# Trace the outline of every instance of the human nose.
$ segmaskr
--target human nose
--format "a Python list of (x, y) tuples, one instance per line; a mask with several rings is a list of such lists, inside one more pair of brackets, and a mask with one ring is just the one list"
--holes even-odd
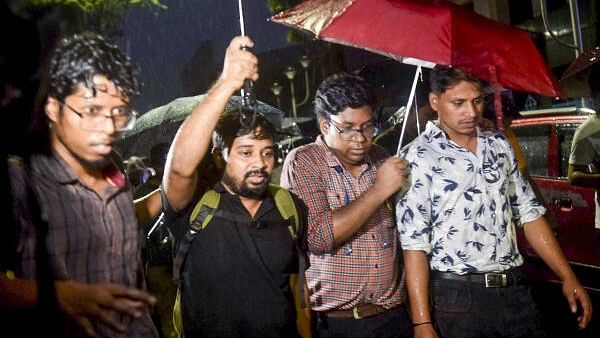
[(110, 134), (115, 134), (117, 131), (116, 123), (113, 116), (109, 115), (101, 114), (102, 119), (96, 122), (100, 124), (98, 127), (98, 130), (105, 133)]
[(259, 153), (252, 157), (252, 161), (251, 165), (253, 168), (262, 169), (266, 168), (267, 166), (267, 161), (266, 157)]
[(475, 103), (470, 103), (466, 105), (465, 114), (467, 117), (471, 118), (475, 118), (477, 115), (479, 108), (477, 104)]
[(364, 129), (360, 128), (362, 129), (352, 129), (351, 133), (350, 134), (350, 140), (353, 141), (358, 142), (362, 142), (366, 141), (367, 137), (366, 138)]

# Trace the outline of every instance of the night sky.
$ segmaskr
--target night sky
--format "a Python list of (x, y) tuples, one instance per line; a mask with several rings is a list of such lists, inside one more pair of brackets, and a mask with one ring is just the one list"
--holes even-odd
[[(140, 8), (133, 8), (125, 19), (122, 37), (115, 39), (138, 64), (141, 68), (144, 85), (140, 96), (133, 105), (142, 112), (154, 107), (164, 104), (178, 97), (201, 94), (215, 80), (221, 69), (225, 50), (231, 38), (240, 34), (237, 0), (165, 0), (161, 2), (168, 6), (167, 10)], [(267, 0), (244, 0), (246, 32), (255, 42), (254, 52), (259, 53), (288, 46), (286, 39), (287, 29), (280, 25), (266, 21), (273, 14), (267, 9)]]

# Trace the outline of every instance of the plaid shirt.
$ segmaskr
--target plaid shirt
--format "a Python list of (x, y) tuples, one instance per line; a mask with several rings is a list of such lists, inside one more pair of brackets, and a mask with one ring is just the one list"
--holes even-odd
[(295, 149), (288, 154), (282, 169), (281, 184), (302, 199), (308, 208), (308, 238), (310, 266), (306, 273), (310, 294), (311, 308), (316, 311), (325, 311), (335, 309), (348, 310), (360, 303), (371, 303), (391, 308), (403, 302), (403, 286), (398, 239), (391, 212), (385, 205), (380, 206), (371, 216), (367, 223), (349, 240), (339, 247), (335, 247), (333, 232), (333, 211), (349, 205), (374, 185), (377, 167), (389, 156), (381, 147), (373, 146), (367, 156), (359, 174), (356, 178), (342, 166), (320, 137), (315, 142)]
[[(39, 203), (42, 214), (48, 221), (47, 247), (54, 276), (57, 280), (70, 280), (88, 283), (115, 283), (133, 287), (142, 287), (139, 231), (131, 191), (128, 185), (123, 188), (109, 186), (104, 199), (80, 182), (68, 165), (59, 155), (53, 152), (51, 156), (37, 155), (31, 159), (30, 181)], [(27, 183), (23, 163), (15, 158), (10, 163), (11, 187), (16, 196), (15, 205), (16, 211), (21, 227), (20, 250), (22, 262), (22, 276), (26, 278), (35, 278), (36, 274), (36, 235), (34, 226), (25, 203), (26, 195), (25, 187)], [(157, 337), (158, 335), (148, 312), (137, 319), (127, 317), (122, 320), (128, 331), (121, 334), (100, 323), (93, 323), (100, 337)], [(77, 327), (70, 326), (66, 336), (84, 336)]]

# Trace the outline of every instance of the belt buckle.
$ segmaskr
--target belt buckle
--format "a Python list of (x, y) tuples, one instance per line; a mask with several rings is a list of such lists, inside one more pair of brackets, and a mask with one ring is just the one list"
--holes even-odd
[(507, 286), (507, 274), (503, 273), (492, 272), (488, 273), (485, 273), (484, 278), (485, 276), (485, 284), (486, 288), (505, 287)]
[(355, 306), (352, 310), (353, 318), (357, 320), (363, 318), (360, 315), (359, 311), (358, 306)]

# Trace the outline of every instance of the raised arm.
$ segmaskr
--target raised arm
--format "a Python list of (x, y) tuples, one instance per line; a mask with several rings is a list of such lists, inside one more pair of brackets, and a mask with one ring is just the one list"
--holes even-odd
[(204, 100), (200, 102), (193, 112), (188, 116), (179, 129), (172, 144), (167, 158), (163, 180), (163, 186), (168, 203), (174, 210), (181, 210), (190, 202), (194, 195), (196, 189), (197, 177), (196, 169), (206, 155), (211, 141), (212, 132), (225, 108), (229, 98), (242, 87), (245, 79), (258, 80), (258, 60), (251, 52), (242, 50), (242, 46), (253, 47), (253, 42), (247, 37), (236, 37), (231, 42), (226, 51), (223, 70), (218, 80), (208, 92)]

